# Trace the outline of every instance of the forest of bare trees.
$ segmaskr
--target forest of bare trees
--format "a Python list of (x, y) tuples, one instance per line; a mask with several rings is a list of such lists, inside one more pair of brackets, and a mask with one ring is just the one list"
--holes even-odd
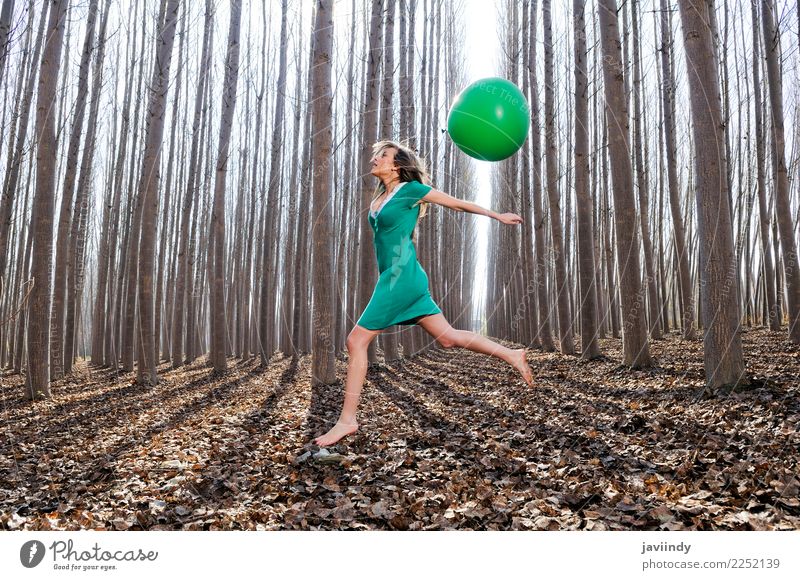
[[(798, 343), (794, 286), (798, 222), (798, 187), (788, 166), (798, 167), (797, 137), (800, 124), (795, 108), (790, 122), (783, 111), (784, 103), (796, 104), (798, 36), (792, 17), (798, 6), (777, 2), (615, 2), (573, 2), (572, 35), (553, 42), (553, 2), (508, 2), (504, 11), (504, 75), (525, 87), (532, 101), (533, 129), (517, 163), (495, 174), (494, 205), (519, 203), (536, 232), (536, 242), (517, 246), (498, 231), (491, 243), (499, 252), (488, 279), (487, 308), (495, 308), (490, 333), (570, 354), (576, 346), (572, 334), (579, 334), (582, 358), (601, 356), (594, 339), (610, 335), (623, 337), (623, 363), (636, 368), (653, 365), (648, 343), (674, 331), (687, 340), (703, 334), (708, 393), (748, 382), (739, 334), (744, 327), (767, 326)], [(787, 153), (784, 124), (793, 125), (792, 153)], [(532, 282), (526, 285), (515, 277), (521, 263)], [(536, 266), (517, 258), (531, 251), (538, 256)], [(532, 156), (533, 177), (526, 165)], [(765, 66), (772, 76), (758, 75)], [(536, 43), (545, 55), (537, 58)]]
[[(27, 398), (59, 396), (54, 387), (84, 358), (94, 367), (133, 372), (140, 384), (158, 384), (160, 365), (176, 368), (208, 355), (209, 373), (225, 374), (229, 359), (259, 358), (265, 368), (278, 356), (312, 353), (314, 384), (332, 384), (347, 334), (369, 299), (377, 273), (366, 213), (375, 183), (368, 169), (372, 142), (388, 137), (411, 143), (428, 162), (434, 186), (458, 198), (478, 199), (476, 167), (443, 133), (449, 104), (472, 76), (462, 23), (470, 8), (465, 0), (271, 1), (87, 0), (3, 0), (0, 12), (0, 184), (0, 364), (8, 373), (24, 375)], [(431, 206), (417, 228), (418, 253), (430, 276), (431, 292), (453, 326), (588, 360), (603, 357), (598, 338), (622, 338), (622, 364), (637, 369), (655, 365), (649, 345), (666, 337), (691, 341), (702, 335), (708, 393), (747, 382), (748, 353), (741, 348), (741, 329), (761, 326), (800, 344), (800, 277), (798, 260), (800, 129), (797, 100), (800, 24), (797, 5), (787, 1), (505, 0), (497, 3), (498, 72), (522, 88), (532, 107), (532, 128), (520, 153), (491, 167), (491, 207), (524, 215), (522, 228), (503, 229), (489, 223), (486, 256), (477, 253), (480, 218)], [(369, 347), (370, 362), (408, 357), (434, 344), (417, 326), (385, 333)], [(476, 278), (481, 263), (489, 275)]]

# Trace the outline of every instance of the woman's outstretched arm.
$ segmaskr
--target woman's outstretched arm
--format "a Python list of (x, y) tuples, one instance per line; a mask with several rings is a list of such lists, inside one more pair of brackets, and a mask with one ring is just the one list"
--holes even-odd
[(519, 215), (511, 213), (506, 213), (500, 214), (489, 209), (484, 208), (474, 203), (456, 198), (440, 190), (432, 189), (426, 195), (421, 198), (423, 201), (440, 205), (458, 211), (466, 212), (481, 215), (485, 215), (506, 224), (512, 224), (523, 223), (522, 219)]

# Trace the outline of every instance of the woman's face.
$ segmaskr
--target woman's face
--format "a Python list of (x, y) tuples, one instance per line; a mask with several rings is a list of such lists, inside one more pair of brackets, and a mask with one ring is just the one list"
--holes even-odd
[(371, 160), (371, 174), (379, 178), (391, 178), (392, 176), (397, 174), (398, 170), (395, 165), (394, 160), (396, 149), (392, 147), (385, 147), (376, 153)]

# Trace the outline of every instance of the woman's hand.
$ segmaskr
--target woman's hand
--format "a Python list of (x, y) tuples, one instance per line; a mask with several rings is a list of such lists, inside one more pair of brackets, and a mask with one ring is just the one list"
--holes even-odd
[(516, 214), (512, 213), (505, 213), (498, 215), (497, 219), (501, 222), (508, 225), (519, 224), (523, 223), (522, 217)]

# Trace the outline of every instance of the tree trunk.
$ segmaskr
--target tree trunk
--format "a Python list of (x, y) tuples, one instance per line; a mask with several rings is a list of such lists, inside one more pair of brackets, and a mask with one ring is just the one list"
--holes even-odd
[(781, 321), (778, 316), (776, 300), (775, 277), (770, 244), (770, 223), (769, 210), (766, 198), (765, 142), (764, 119), (762, 113), (762, 90), (761, 73), (759, 63), (761, 59), (754, 56), (761, 54), (761, 45), (757, 23), (759, 22), (758, 7), (759, 0), (751, 0), (751, 10), (753, 25), (753, 79), (755, 102), (755, 118), (757, 170), (757, 190), (759, 202), (759, 233), (762, 254), (768, 322), (770, 329), (774, 331), (780, 330)]
[(538, 335), (539, 343), (544, 351), (549, 352), (554, 350), (547, 296), (547, 254), (545, 242), (545, 225), (546, 219), (543, 213), (542, 202), (541, 155), (541, 143), (538, 86), (536, 63), (537, 63), (537, 0), (533, 0), (531, 9), (530, 56), (531, 95), (530, 99), (532, 118), (532, 128), (530, 138), (532, 147), (533, 190), (531, 194), (532, 200), (532, 207), (533, 229), (535, 245), (535, 282), (537, 291)]
[(575, 71), (575, 187), (576, 193), (579, 281), (580, 286), (581, 358), (589, 360), (601, 355), (597, 339), (597, 309), (595, 283), (594, 229), (593, 222), (593, 200), (590, 195), (589, 186), (589, 164), (588, 151), (589, 147), (588, 82), (586, 59), (586, 36), (584, 15), (585, 9), (585, 0), (574, 0), (573, 7)]
[(314, 104), (313, 114), (314, 138), (312, 146), (313, 174), (314, 215), (312, 267), (313, 299), (312, 385), (331, 384), (336, 380), (333, 334), (335, 317), (333, 311), (333, 289), (330, 283), (333, 274), (330, 193), (333, 185), (331, 161), (333, 157), (332, 144), (332, 94), (333, 6), (332, 0), (317, 0), (314, 34), (313, 80), (311, 100)]
[[(115, 139), (119, 144), (115, 155), (113, 180), (103, 214), (103, 223), (99, 242), (97, 272), (97, 287), (93, 318), (92, 341), (92, 364), (98, 366), (117, 365), (116, 350), (118, 344), (115, 340), (114, 310), (117, 306), (114, 299), (114, 273), (117, 256), (115, 248), (118, 243), (124, 162), (127, 150), (130, 121), (131, 89), (135, 73), (134, 61), (131, 57), (130, 75), (126, 67), (124, 84), (125, 96), (122, 109), (119, 137)], [(128, 52), (135, 52), (135, 36), (131, 35), (128, 44)], [(130, 51), (131, 39), (134, 46), (134, 50)], [(119, 86), (115, 75), (115, 89)], [(138, 8), (138, 4), (134, 4), (133, 9)], [(114, 111), (116, 117), (116, 105)]]
[[(313, 210), (313, 198), (310, 187), (311, 172), (312, 168), (309, 136), (312, 130), (311, 121), (312, 114), (306, 114), (303, 125), (303, 133), (306, 137), (304, 141), (301, 155), (302, 161), (300, 173), (300, 194), (298, 203), (305, 211), (299, 211), (296, 241), (296, 262), (294, 276), (294, 293), (293, 325), (296, 335), (296, 342), (300, 351), (306, 352), (310, 350), (308, 335), (309, 321), (311, 317), (309, 305), (311, 300), (309, 285), (310, 270), (309, 266), (311, 253), (309, 229), (309, 215)], [(306, 73), (306, 95), (310, 94), (312, 90), (313, 73), (312, 69), (313, 47), (313, 29), (315, 22), (312, 14), (309, 37), (311, 46), (309, 52), (308, 67)]]
[[(386, 7), (385, 27), (383, 49), (383, 74), (381, 120), (381, 138), (388, 139), (394, 139), (393, 128), (394, 64), (394, 33), (395, 1), (388, 1)], [(383, 351), (385, 361), (395, 360), (399, 358), (397, 334), (393, 332), (383, 332), (379, 338)]]
[[(537, 313), (534, 307), (535, 301), (535, 259), (533, 251), (532, 195), (530, 173), (530, 142), (526, 139), (521, 151), (521, 207), (520, 214), (523, 218), (521, 251), (523, 260), (523, 279), (524, 291), (521, 307), (522, 311), (521, 328), (522, 342), (527, 345), (540, 345), (534, 329), (538, 328), (537, 319)], [(530, 19), (534, 18), (529, 0), (525, 0), (522, 7), (523, 13), (521, 30), (522, 34), (522, 88), (523, 94), (529, 102), (531, 98), (530, 79), (534, 64), (532, 58), (529, 35), (531, 28)], [(462, 272), (466, 269), (462, 266)]]
[(774, 2), (766, 0), (762, 3), (762, 21), (772, 115), (773, 176), (775, 183), (775, 200), (785, 279), (785, 290), (787, 302), (788, 328), (789, 339), (796, 344), (800, 344), (800, 265), (797, 254), (790, 200), (788, 174), (785, 155), (784, 118), (783, 108), (782, 75), (780, 61), (780, 36), (773, 12), (775, 9)]
[(179, 0), (168, 0), (164, 22), (159, 21), (158, 48), (152, 74), (150, 98), (148, 108), (148, 119), (139, 189), (142, 214), (140, 247), (138, 253), (138, 280), (139, 330), (137, 334), (140, 346), (137, 374), (138, 384), (153, 385), (159, 382), (157, 371), (158, 357), (155, 351), (154, 303), (153, 288), (155, 242), (158, 206), (159, 169), (170, 71), (178, 10), (180, 6)]
[(204, 98), (210, 66), (210, 46), (213, 15), (211, 0), (206, 0), (202, 52), (200, 60), (200, 72), (194, 105), (191, 139), (191, 146), (185, 191), (181, 213), (177, 270), (172, 323), (172, 341), (171, 356), (172, 368), (177, 368), (183, 364), (184, 353), (189, 351), (188, 345), (184, 346), (184, 331), (186, 316), (186, 310), (184, 306), (186, 299), (188, 278), (191, 274), (190, 269), (188, 251), (190, 240), (190, 224), (192, 216), (194, 200), (197, 194), (199, 181), (200, 147), (200, 135)]
[[(32, 287), (32, 281), (28, 278), (30, 263), (30, 255), (32, 247), (32, 237), (28, 231), (26, 236), (26, 223), (22, 223), (17, 254), (18, 258), (18, 272), (17, 281), (13, 287), (14, 291), (12, 295), (20, 298), (15, 319), (16, 327), (16, 334), (13, 338), (13, 342), (10, 349), (10, 354), (13, 360), (12, 365), (13, 374), (20, 374), (22, 366), (22, 356), (25, 351), (24, 332), (26, 325), (25, 307), (27, 298)], [(33, 171), (29, 170), (23, 201), (23, 207), (27, 210)], [(31, 155), (28, 162), (30, 168), (34, 162)], [(9, 330), (13, 330), (13, 325)]]
[[(19, 124), (16, 128), (16, 135), (13, 130), (9, 141), (9, 151), (0, 204), (0, 277), (4, 276), (7, 264), (8, 246), (8, 241), (11, 228), (11, 217), (13, 212), (15, 193), (17, 189), (23, 160), (25, 143), (28, 137), (27, 133), (37, 74), (37, 66), (40, 61), (40, 56), (50, 2), (42, 4), (42, 13), (33, 50), (33, 55), (29, 63), (27, 80), (19, 109), (18, 120)], [(20, 90), (23, 86), (22, 81), (24, 74), (24, 68), (20, 67)], [(27, 61), (23, 56), (23, 65)], [(31, 9), (31, 20), (34, 13)], [(14, 143), (13, 152), (10, 147)], [(37, 102), (37, 116), (39, 105)]]
[(555, 270), (555, 287), (557, 306), (560, 349), (563, 354), (574, 354), (574, 349), (569, 298), (563, 242), (562, 220), (558, 184), (557, 149), (555, 129), (555, 100), (551, 0), (543, 0), (542, 10), (543, 16), (545, 60), (545, 126), (547, 190), (549, 202), (551, 239)]
[(82, 299), (82, 292), (85, 269), (85, 253), (89, 214), (91, 202), (90, 198), (93, 161), (97, 149), (96, 139), (101, 91), (103, 82), (102, 74), (106, 44), (105, 35), (111, 0), (106, 0), (98, 36), (98, 49), (94, 65), (94, 74), (89, 117), (87, 123), (87, 135), (81, 161), (74, 215), (70, 228), (68, 244), (67, 293), (63, 357), (64, 373), (71, 374), (75, 353), (76, 327)]
[[(293, 163), (289, 180), (289, 189), (297, 194), (290, 196), (288, 213), (289, 227), (283, 250), (283, 258), (285, 265), (294, 262), (293, 267), (287, 267), (285, 274), (285, 288), (291, 289), (283, 303), (281, 351), (286, 356), (296, 356), (299, 346), (298, 341), (301, 309), (299, 305), (301, 290), (297, 282), (301, 266), (298, 257), (299, 253), (300, 227), (301, 216), (298, 210), (305, 202), (305, 188), (299, 186), (301, 163)], [(301, 141), (306, 141), (301, 130), (309, 128), (308, 119), (302, 122), (303, 103), (303, 83), (297, 82), (295, 86), (295, 96), (293, 130), (295, 136), (290, 154), (292, 159), (297, 159)], [(303, 78), (303, 58), (296, 58), (296, 79)], [(303, 39), (305, 35), (300, 34), (297, 41), (297, 54), (302, 54)], [(264, 261), (259, 258), (258, 263)]]
[[(175, 94), (173, 104), (166, 178), (164, 187), (165, 199), (160, 211), (162, 215), (159, 244), (158, 259), (158, 271), (156, 283), (154, 333), (155, 339), (155, 351), (159, 362), (163, 359), (161, 346), (162, 328), (162, 312), (169, 309), (164, 308), (164, 275), (167, 268), (167, 240), (172, 241), (173, 249), (176, 245), (171, 237), (179, 213), (173, 209), (180, 198), (179, 188), (175, 184), (183, 180), (173, 181), (173, 177), (175, 161), (175, 145), (176, 135), (179, 131), (178, 112), (182, 89), (184, 53), (187, 14), (184, 10), (181, 21), (180, 41), (178, 51), (178, 62), (176, 71)], [(185, 166), (183, 162), (185, 155), (185, 140), (181, 140), (179, 162), (182, 173)], [(172, 360), (168, 353), (165, 360)], [(170, 253), (174, 256), (174, 248)], [(167, 314), (166, 320), (171, 320)], [(172, 263), (168, 269), (172, 270)], [(185, 104), (184, 109), (189, 107)]]
[[(383, 0), (372, 0), (372, 8), (369, 32), (369, 52), (367, 65), (363, 121), (362, 143), (358, 167), (360, 168), (361, 182), (359, 206), (359, 219), (365, 220), (370, 205), (373, 179), (370, 172), (369, 161), (371, 157), (371, 147), (377, 136), (377, 116), (376, 103), (378, 99), (378, 77), (380, 64), (381, 28), (381, 17), (383, 9)], [(366, 306), (374, 289), (377, 267), (369, 228), (361, 227), (359, 278), (359, 295), (358, 309), (361, 313)], [(372, 341), (368, 349), (368, 359), (370, 363), (376, 362), (376, 341)]]
[(643, 114), (640, 102), (641, 70), (641, 60), (639, 54), (639, 10), (638, 1), (634, 1), (631, 5), (633, 29), (633, 67), (634, 71), (633, 88), (634, 114), (634, 143), (639, 209), (639, 219), (644, 253), (645, 269), (645, 281), (647, 296), (648, 328), (652, 339), (661, 339), (661, 333), (659, 319), (659, 304), (657, 288), (657, 279), (649, 223), (649, 192), (648, 166), (649, 160), (643, 154), (642, 134), (647, 129), (643, 129), (644, 123)]
[[(55, 265), (53, 300), (51, 320), (51, 373), (53, 379), (62, 378), (66, 357), (64, 351), (64, 334), (67, 267), (70, 262), (63, 254), (69, 250), (69, 236), (73, 220), (73, 199), (78, 167), (78, 156), (88, 93), (88, 76), (92, 53), (94, 49), (94, 33), (98, 0), (90, 0), (85, 37), (78, 74), (78, 85), (72, 126), (70, 132), (60, 214), (57, 229), (57, 239), (55, 249)], [(86, 144), (84, 149), (90, 149)]]
[(678, 261), (678, 278), (680, 286), (680, 301), (682, 305), (682, 327), (684, 339), (691, 340), (695, 339), (694, 314), (694, 306), (687, 247), (680, 201), (680, 185), (678, 180), (675, 111), (675, 85), (671, 62), (672, 41), (670, 12), (666, 0), (661, 0), (661, 27), (662, 39), (661, 54), (663, 74), (663, 83), (662, 102), (664, 118), (665, 143), (670, 206), (673, 226), (674, 243)]
[[(344, 166), (342, 183), (343, 199), (339, 211), (343, 216), (335, 233), (338, 243), (337, 256), (334, 262), (340, 266), (337, 278), (338, 305), (335, 309), (335, 320), (333, 341), (335, 352), (341, 352), (346, 346), (346, 322), (352, 319), (351, 297), (353, 286), (355, 264), (345, 257), (354, 255), (349, 251), (353, 238), (358, 233), (357, 220), (352, 218), (354, 205), (352, 201), (354, 186), (353, 168), (354, 146), (358, 134), (353, 125), (355, 84), (355, 58), (348, 58), (347, 85), (345, 112), (345, 127), (349, 128), (345, 136)], [(356, 8), (356, 0), (352, 0), (351, 13), (351, 29), (349, 37), (349, 55), (356, 55), (356, 38), (358, 34), (358, 14)], [(404, 121), (403, 96), (404, 84), (406, 61), (401, 54), (400, 73), (401, 108), (400, 115), (401, 137), (404, 137)], [(400, 10), (401, 19), (400, 32), (400, 44), (405, 47), (405, 5), (401, 1)]]
[[(137, 191), (134, 182), (140, 168), (137, 162), (141, 156), (139, 149), (132, 147), (128, 187), (130, 221), (126, 229), (125, 255), (124, 276), (120, 276), (123, 286), (120, 290), (119, 302), (120, 332), (120, 346), (123, 372), (134, 371), (134, 360), (142, 341), (136, 341), (137, 285), (139, 266), (139, 252), (141, 231), (142, 201), (141, 188)], [(134, 116), (133, 141), (137, 142), (139, 138), (138, 128), (140, 119), (140, 109), (144, 99), (137, 98)], [(137, 82), (136, 95), (139, 95), (145, 74), (145, 59), (141, 57)], [(142, 48), (145, 44), (147, 27), (142, 24)], [(158, 21), (159, 25), (163, 15), (159, 15)]]
[[(279, 195), (282, 153), (281, 145), (284, 129), (284, 108), (286, 84), (287, 52), (287, 24), (288, 4), (287, 0), (282, 0), (281, 7), (282, 18), (281, 23), (280, 51), (274, 115), (268, 191), (267, 216), (271, 224), (275, 223), (275, 206)], [(276, 275), (268, 265), (272, 260), (273, 254), (277, 254), (277, 240), (275, 236), (275, 229), (271, 228), (264, 236), (262, 286), (261, 290), (260, 341), (259, 348), (261, 364), (266, 366), (272, 354), (274, 328), (272, 326), (275, 296), (270, 290), (272, 281), (271, 277)]]
[(727, 160), (718, 146), (724, 139), (719, 82), (717, 75), (717, 64), (709, 22), (709, 7), (705, 0), (679, 0), (679, 4), (684, 33), (695, 148), (695, 189), (699, 240), (699, 264), (701, 292), (701, 306), (704, 331), (704, 358), (707, 383), (713, 394), (722, 386), (737, 384), (742, 378), (744, 367), (739, 329), (740, 319), (736, 265), (734, 256), (729, 194), (725, 176)]
[(54, 204), (57, 152), (55, 108), (56, 92), (63, 42), (64, 30), (69, 0), (51, 0), (44, 6), (49, 8), (46, 41), (41, 62), (37, 100), (36, 128), (37, 142), (37, 169), (36, 188), (31, 220), (33, 287), (28, 305), (28, 334), (27, 339), (28, 369), (25, 392), (28, 399), (35, 399), (50, 396), (50, 355), (49, 324), (51, 308)]
[(227, 329), (224, 294), (225, 274), (224, 263), (225, 241), (225, 185), (229, 152), (229, 146), (238, 85), (241, 8), (241, 0), (232, 0), (227, 54), (225, 68), (225, 73), (218, 153), (216, 167), (214, 199), (211, 221), (213, 241), (213, 278), (210, 285), (211, 291), (211, 303), (209, 309), (212, 323), (211, 350), (210, 361), (214, 368), (215, 373), (220, 374), (226, 372), (226, 339)]
[(629, 130), (628, 110), (624, 90), (624, 70), (622, 66), (620, 37), (618, 25), (616, 0), (599, 0), (598, 7), (603, 53), (603, 64), (606, 104), (606, 117), (608, 122), (609, 153), (611, 160), (617, 254), (617, 265), (620, 278), (620, 288), (623, 316), (623, 363), (636, 368), (649, 366), (651, 362), (643, 307), (644, 297), (642, 292), (639, 259), (639, 241), (635, 221), (635, 206), (628, 134)]

